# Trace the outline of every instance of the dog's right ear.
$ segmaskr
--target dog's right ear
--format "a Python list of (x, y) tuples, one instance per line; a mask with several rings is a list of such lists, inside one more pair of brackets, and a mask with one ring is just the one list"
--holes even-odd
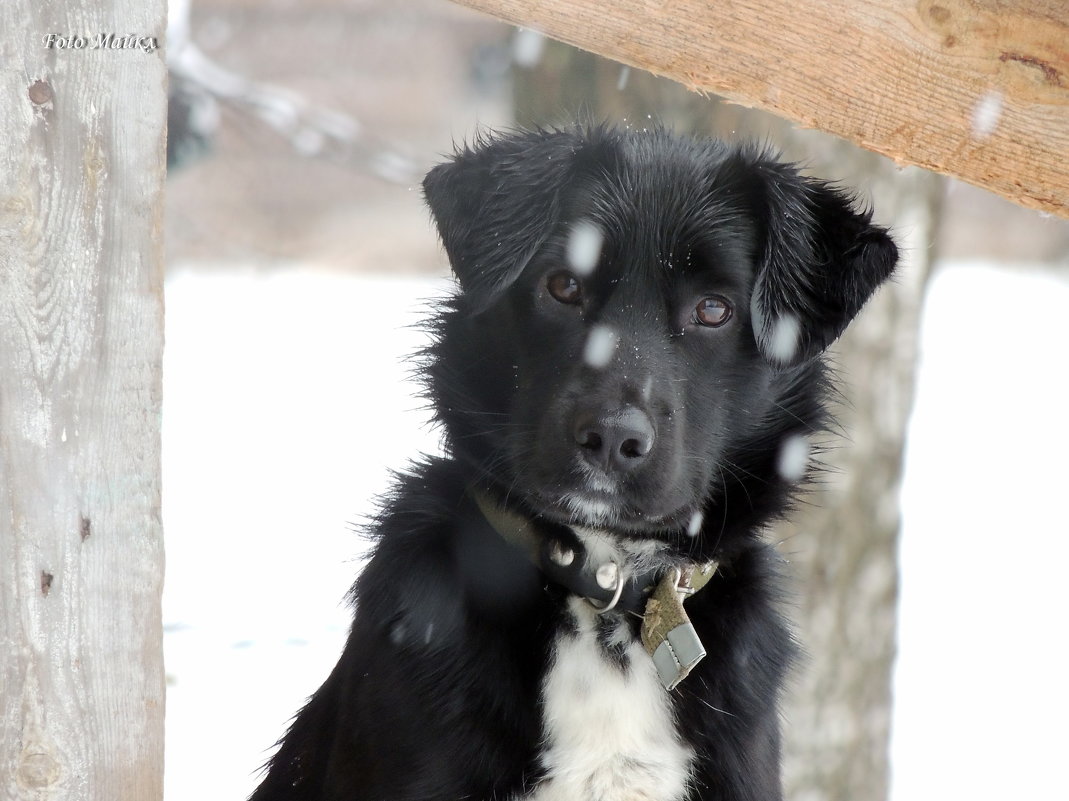
[(560, 196), (577, 164), (576, 155), (584, 144), (577, 134), (565, 131), (534, 131), (482, 137), (471, 147), (463, 147), (450, 161), (434, 167), (423, 180), (424, 195), (453, 269), (466, 296), (473, 302), (476, 312), (487, 308), (518, 276), (554, 228), (560, 217)]

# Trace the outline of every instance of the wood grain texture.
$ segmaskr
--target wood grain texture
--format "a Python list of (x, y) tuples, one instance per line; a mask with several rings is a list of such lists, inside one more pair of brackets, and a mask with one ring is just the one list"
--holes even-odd
[(164, 684), (160, 603), (164, 560), (160, 514), (160, 431), (163, 304), (161, 226), (167, 76), (161, 53), (136, 49), (46, 48), (45, 36), (150, 35), (163, 39), (164, 0), (74, 0), (65, 4), (14, 0), (0, 4), (0, 327), (0, 800), (157, 801), (162, 797)]
[(1063, 0), (728, 0), (613, 0), (457, 0), (466, 5), (634, 67), (671, 78), (695, 91), (715, 93), (739, 104), (773, 111), (804, 127), (825, 130), (897, 160), (961, 178), (1032, 208), (1069, 217), (1069, 5)]

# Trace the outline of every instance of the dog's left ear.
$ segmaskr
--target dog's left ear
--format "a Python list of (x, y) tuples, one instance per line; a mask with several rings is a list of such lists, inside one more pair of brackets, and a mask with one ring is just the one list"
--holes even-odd
[(751, 199), (763, 224), (763, 245), (751, 299), (751, 320), (760, 351), (769, 361), (779, 366), (791, 366), (816, 356), (837, 339), (880, 284), (890, 276), (898, 259), (898, 250), (886, 229), (871, 224), (871, 210), (858, 208), (851, 197), (827, 183), (800, 175), (793, 165), (784, 164), (762, 154), (740, 157), (729, 173), (741, 167), (759, 180), (750, 183)]
[(452, 267), (466, 296), (473, 302), (476, 312), (485, 309), (517, 278), (542, 243), (552, 232), (560, 214), (560, 196), (574, 170), (581, 143), (577, 135), (567, 131), (532, 131), (480, 138), (473, 146), (460, 149), (452, 160), (434, 167), (423, 180), (424, 193)]

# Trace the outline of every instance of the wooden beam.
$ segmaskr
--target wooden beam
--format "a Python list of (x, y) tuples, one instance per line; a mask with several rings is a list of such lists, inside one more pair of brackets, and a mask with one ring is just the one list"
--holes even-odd
[[(162, 51), (129, 44), (127, 35), (163, 37), (165, 0), (74, 0), (64, 3), (15, 0), (1, 4), (0, 121), (0, 796), (7, 801), (158, 801), (162, 798), (164, 686), (161, 603), (163, 548), (160, 509), (161, 360), (163, 343), (162, 240), (166, 74)], [(101, 33), (117, 35), (102, 48), (93, 46)]]
[(1069, 217), (1069, 3), (1059, 0), (677, 0), (457, 0), (466, 5), (628, 65), (674, 79), (695, 91), (715, 93), (735, 103), (770, 110), (800, 125), (830, 132), (905, 164), (914, 164), (968, 181), (1031, 208)]

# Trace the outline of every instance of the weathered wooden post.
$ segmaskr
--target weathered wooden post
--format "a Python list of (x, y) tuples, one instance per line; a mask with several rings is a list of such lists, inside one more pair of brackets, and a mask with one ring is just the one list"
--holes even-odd
[(160, 513), (160, 429), (163, 322), (161, 227), (167, 75), (160, 48), (165, 24), (165, 0), (73, 0), (64, 4), (15, 0), (0, 4), (0, 340), (0, 800), (157, 801), (162, 798), (164, 684), (160, 603), (164, 557)]

